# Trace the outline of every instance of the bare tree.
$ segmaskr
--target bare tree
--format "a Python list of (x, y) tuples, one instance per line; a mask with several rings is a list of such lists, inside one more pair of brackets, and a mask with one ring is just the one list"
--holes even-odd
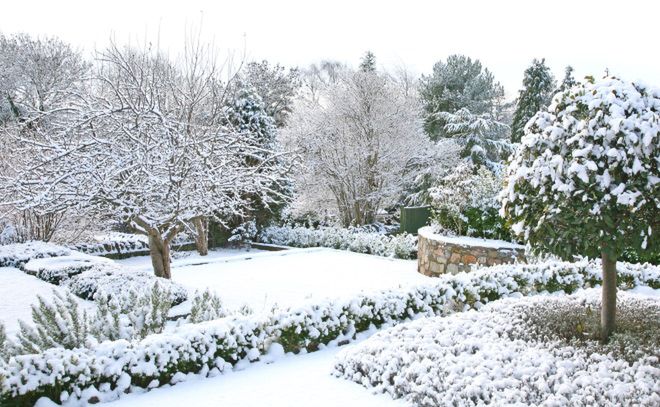
[(298, 180), (301, 189), (327, 188), (334, 198), (337, 210), (344, 225), (373, 223), (376, 212), (391, 203), (402, 193), (410, 164), (431, 150), (428, 139), (423, 133), (418, 102), (409, 96), (388, 77), (374, 72), (361, 72), (345, 71), (335, 81), (324, 86), (317, 98), (301, 102), (294, 114), (286, 135), (287, 142), (299, 149), (310, 177)]
[[(216, 76), (206, 70), (204, 74), (191, 74), (189, 69), (196, 69), (194, 63), (177, 65), (156, 50), (121, 48), (113, 44), (106, 50), (98, 54), (96, 71), (90, 85), (91, 93), (72, 100), (63, 113), (49, 116), (51, 126), (47, 132), (38, 131), (35, 138), (25, 139), (19, 133), (14, 137), (23, 154), (32, 155), (32, 161), (12, 177), (0, 176), (0, 186), (7, 203), (26, 209), (34, 207), (56, 210), (69, 208), (93, 210), (126, 222), (149, 237), (152, 264), (156, 275), (170, 279), (170, 243), (193, 219), (215, 217), (218, 212), (243, 212), (247, 205), (243, 197), (247, 194), (260, 195), (265, 201), (273, 201), (279, 196), (273, 186), (282, 182), (287, 169), (278, 158), (287, 155), (276, 148), (269, 150), (256, 147), (250, 140), (253, 135), (234, 131), (213, 118), (214, 106), (201, 109), (191, 109), (197, 100), (206, 100), (206, 92), (214, 92), (210, 79)], [(246, 160), (252, 160), (256, 165), (246, 166)]]

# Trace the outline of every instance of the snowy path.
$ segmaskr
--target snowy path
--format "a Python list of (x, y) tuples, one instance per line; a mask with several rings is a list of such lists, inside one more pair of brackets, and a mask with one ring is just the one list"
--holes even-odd
[(155, 389), (145, 394), (126, 395), (114, 402), (102, 405), (110, 407), (148, 406), (170, 407), (181, 406), (264, 407), (338, 407), (382, 407), (409, 406), (401, 400), (392, 400), (388, 395), (374, 395), (360, 385), (329, 375), (333, 368), (335, 355), (346, 347), (330, 347), (320, 351), (304, 355), (288, 355), (271, 364), (266, 364), (261, 362), (247, 366), (245, 370), (230, 373), (211, 378), (197, 378), (171, 387)]
[[(354, 296), (364, 291), (369, 292), (426, 283), (429, 278), (417, 273), (417, 261), (401, 260), (323, 248), (313, 248), (271, 252), (250, 252), (230, 257), (209, 253), (208, 264), (199, 264), (200, 258), (174, 259), (171, 279), (193, 290), (210, 288), (219, 294), (226, 306), (231, 309), (237, 309), (246, 304), (255, 311), (266, 311), (276, 304), (282, 307), (295, 306), (310, 300), (335, 299)], [(123, 265), (137, 269), (151, 268), (148, 257), (137, 257), (118, 262)]]

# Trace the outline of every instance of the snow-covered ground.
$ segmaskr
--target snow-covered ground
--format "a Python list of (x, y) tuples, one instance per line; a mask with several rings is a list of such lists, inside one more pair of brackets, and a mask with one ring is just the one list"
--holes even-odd
[[(27, 274), (18, 269), (5, 267), (0, 269), (0, 321), (4, 324), (8, 334), (15, 334), (19, 328), (18, 319), (22, 320), (26, 322), (31, 322), (31, 304), (37, 303), (37, 294), (47, 299), (53, 297), (53, 290), (64, 292), (64, 289)], [(81, 299), (80, 302), (86, 308), (93, 308), (93, 303)]]
[[(320, 351), (303, 355), (287, 355), (271, 364), (260, 362), (248, 366), (243, 370), (220, 375), (213, 378), (195, 378), (172, 387), (157, 388), (147, 393), (127, 395), (112, 403), (104, 404), (110, 407), (149, 406), (169, 407), (182, 406), (267, 407), (303, 407), (312, 406), (321, 407), (352, 406), (367, 407), (410, 406), (405, 401), (394, 400), (388, 395), (375, 395), (358, 384), (331, 376), (336, 355), (342, 350), (356, 345), (352, 344), (342, 347), (329, 347)], [(50, 403), (44, 403), (39, 407), (54, 406)]]
[[(417, 261), (393, 259), (325, 248), (311, 248), (272, 252), (263, 251), (237, 252), (213, 251), (206, 257), (193, 256), (173, 260), (172, 279), (192, 290), (209, 288), (219, 294), (228, 309), (236, 309), (246, 304), (255, 311), (269, 310), (275, 303), (281, 307), (297, 305), (312, 299), (351, 297), (362, 291), (374, 291), (418, 284), (430, 279), (416, 272)], [(137, 269), (147, 269), (151, 267), (149, 258), (145, 256), (119, 260), (120, 264)]]

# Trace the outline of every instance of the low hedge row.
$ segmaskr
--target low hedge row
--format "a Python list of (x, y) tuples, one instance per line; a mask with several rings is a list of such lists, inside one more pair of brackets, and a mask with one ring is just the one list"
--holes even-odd
[(411, 234), (391, 235), (375, 232), (365, 232), (363, 228), (351, 228), (321, 227), (314, 229), (303, 227), (295, 227), (284, 226), (280, 227), (269, 227), (262, 230), (257, 236), (258, 242), (302, 248), (313, 247), (325, 247), (381, 256), (408, 259), (414, 259), (417, 255), (417, 238)]
[[(235, 316), (199, 324), (185, 325), (170, 333), (153, 335), (137, 342), (116, 341), (103, 343), (92, 349), (51, 349), (40, 354), (13, 357), (0, 367), (0, 404), (4, 406), (31, 405), (42, 396), (60, 402), (73, 398), (88, 401), (102, 401), (114, 399), (134, 388), (151, 388), (177, 382), (186, 374), (211, 374), (221, 372), (241, 360), (256, 360), (275, 342), (280, 343), (287, 352), (312, 351), (332, 340), (364, 330), (372, 325), (393, 324), (418, 315), (443, 315), (453, 311), (479, 307), (485, 303), (505, 297), (563, 290), (568, 293), (600, 283), (600, 262), (583, 260), (575, 263), (551, 262), (528, 265), (505, 265), (441, 277), (421, 286), (362, 295), (343, 303), (327, 302), (261, 315)], [(620, 263), (618, 269), (622, 289), (642, 285), (660, 288), (660, 267)]]
[(28, 242), (12, 244), (0, 246), (0, 267), (8, 267), (21, 268), (29, 261), (33, 259), (38, 259), (71, 255), (74, 252), (69, 248), (49, 243), (38, 241), (32, 241)]

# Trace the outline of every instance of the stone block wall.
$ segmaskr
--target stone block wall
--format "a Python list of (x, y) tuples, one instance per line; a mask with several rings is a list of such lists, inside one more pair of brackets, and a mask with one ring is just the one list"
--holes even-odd
[(431, 227), (420, 228), (418, 235), (418, 272), (428, 276), (438, 276), (445, 273), (453, 274), (464, 271), (469, 271), (472, 265), (492, 266), (493, 265), (525, 261), (525, 251), (524, 246), (502, 241), (461, 237), (448, 237), (434, 234)]

